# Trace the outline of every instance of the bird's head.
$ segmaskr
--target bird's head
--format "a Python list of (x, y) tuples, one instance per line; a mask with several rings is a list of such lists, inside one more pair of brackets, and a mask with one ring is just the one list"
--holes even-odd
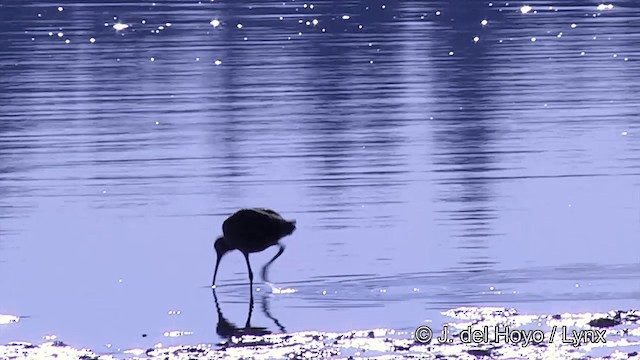
[(215, 241), (214, 246), (215, 249), (217, 254), (217, 258), (214, 273), (212, 284), (213, 287), (215, 287), (215, 283), (220, 262), (221, 259), (225, 253), (233, 249), (228, 245), (223, 236), (221, 236)]
[(214, 244), (214, 247), (216, 251), (218, 259), (222, 258), (223, 255), (227, 252), (231, 250), (232, 250), (227, 243), (224, 237), (220, 236), (221, 237), (218, 237)]

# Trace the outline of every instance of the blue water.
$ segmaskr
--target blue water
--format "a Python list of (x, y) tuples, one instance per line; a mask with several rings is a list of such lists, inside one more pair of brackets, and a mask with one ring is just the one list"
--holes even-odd
[[(441, 311), (460, 306), (507, 306), (526, 312), (602, 311), (637, 306), (640, 295), (640, 123), (638, 119), (640, 40), (640, 9), (635, 1), (617, 1), (599, 11), (597, 2), (536, 2), (528, 12), (523, 3), (463, 1), (323, 1), (312, 2), (164, 1), (155, 3), (43, 2), (3, 0), (0, 9), (0, 313), (24, 317), (17, 323), (0, 326), (0, 343), (19, 340), (37, 342), (52, 334), (68, 343), (100, 350), (219, 341), (217, 311), (209, 287), (215, 259), (213, 244), (224, 218), (243, 206), (269, 207), (298, 222), (298, 230), (284, 241), (287, 251), (270, 267), (270, 280), (290, 294), (270, 294), (271, 288), (257, 281), (252, 324), (273, 331), (341, 331), (382, 327), (410, 330), (426, 322), (442, 322)], [(227, 320), (243, 327), (248, 313), (247, 273), (243, 257), (237, 252), (225, 256), (218, 275), (220, 308)], [(275, 248), (250, 256), (255, 272), (276, 252)], [(168, 331), (192, 332), (187, 337), (166, 337)]]

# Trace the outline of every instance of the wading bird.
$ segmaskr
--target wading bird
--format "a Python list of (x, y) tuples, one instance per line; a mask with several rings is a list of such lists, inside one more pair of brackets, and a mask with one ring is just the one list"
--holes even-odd
[(280, 248), (276, 255), (262, 268), (262, 278), (267, 283), (267, 267), (277, 259), (284, 251), (284, 245), (279, 243), (280, 239), (293, 233), (296, 228), (296, 220), (286, 220), (279, 214), (273, 210), (264, 208), (250, 208), (248, 209), (241, 209), (226, 219), (222, 224), (223, 235), (216, 240), (214, 245), (217, 255), (217, 259), (212, 284), (214, 288), (219, 265), (222, 257), (229, 251), (236, 249), (242, 252), (245, 258), (247, 264), (250, 283), (251, 288), (253, 284), (253, 274), (249, 260), (249, 254), (260, 252), (273, 245), (278, 245)]

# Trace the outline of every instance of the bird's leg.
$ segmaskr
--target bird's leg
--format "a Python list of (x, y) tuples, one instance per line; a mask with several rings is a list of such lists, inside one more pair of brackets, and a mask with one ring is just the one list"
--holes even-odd
[(250, 323), (251, 321), (252, 313), (254, 305), (254, 300), (252, 292), (250, 294), (249, 309), (247, 319), (245, 325), (245, 329), (249, 329), (251, 327)]
[(253, 280), (253, 274), (249, 260), (248, 253), (244, 253), (245, 258), (248, 269), (248, 274), (250, 282), (250, 287), (252, 290)]
[(261, 275), (263, 279), (266, 283), (270, 283), (269, 282), (267, 278), (267, 274), (268, 266), (269, 266), (280, 256), (281, 256), (284, 251), (285, 247), (283, 244), (277, 244), (280, 248), (276, 255), (266, 264), (265, 265), (262, 270)]

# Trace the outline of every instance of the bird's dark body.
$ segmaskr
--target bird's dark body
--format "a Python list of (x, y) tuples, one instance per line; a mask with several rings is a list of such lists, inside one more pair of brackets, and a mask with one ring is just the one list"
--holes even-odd
[(224, 254), (232, 250), (236, 249), (242, 252), (245, 258), (247, 265), (250, 283), (251, 286), (253, 282), (253, 273), (249, 261), (249, 254), (263, 251), (271, 246), (276, 245), (280, 248), (277, 254), (263, 267), (262, 274), (264, 280), (267, 281), (267, 267), (283, 253), (285, 246), (279, 242), (280, 239), (293, 233), (296, 229), (295, 220), (286, 220), (274, 210), (263, 208), (249, 208), (247, 209), (242, 209), (233, 214), (224, 221), (222, 226), (223, 236), (218, 238), (214, 244), (217, 256), (212, 285), (215, 285), (215, 281), (220, 261)]
[(290, 221), (286, 220), (279, 214), (271, 209), (257, 208), (239, 210), (224, 221), (222, 226), (224, 238), (229, 247), (249, 253), (253, 253), (262, 251), (271, 246), (277, 244), (280, 239), (291, 234), (295, 229), (295, 221)]

